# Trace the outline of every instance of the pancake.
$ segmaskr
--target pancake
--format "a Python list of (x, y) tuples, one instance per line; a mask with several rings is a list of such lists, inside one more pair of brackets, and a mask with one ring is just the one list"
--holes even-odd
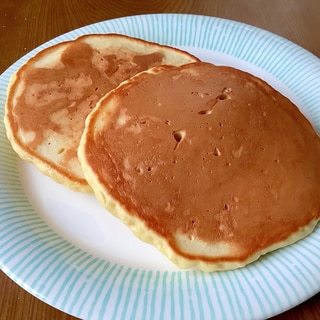
[(204, 271), (226, 270), (242, 267), (254, 261), (264, 254), (297, 241), (312, 232), (320, 216), (319, 182), (320, 178), (320, 139), (311, 125), (295, 105), (265, 82), (249, 74), (236, 69), (200, 62), (177, 67), (162, 66), (143, 72), (127, 81), (101, 99), (93, 112), (88, 116), (78, 151), (78, 155), (86, 178), (101, 203), (113, 214), (124, 222), (137, 237), (155, 246), (180, 268), (196, 267)]
[(84, 177), (77, 156), (77, 149), (84, 126), (84, 122), (87, 115), (94, 107), (97, 101), (109, 91), (117, 86), (123, 81), (138, 73), (151, 67), (164, 64), (177, 65), (198, 61), (195, 57), (181, 50), (126, 36), (114, 34), (99, 34), (95, 35), (86, 35), (74, 40), (56, 44), (38, 53), (24, 64), (14, 75), (9, 85), (6, 107), (5, 122), (8, 137), (14, 149), (20, 157), (35, 164), (38, 169), (58, 182), (76, 191), (92, 191)]

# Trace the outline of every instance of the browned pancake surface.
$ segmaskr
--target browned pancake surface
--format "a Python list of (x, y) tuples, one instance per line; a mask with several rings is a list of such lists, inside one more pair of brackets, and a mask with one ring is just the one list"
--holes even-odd
[(113, 34), (87, 35), (72, 41), (57, 44), (40, 52), (21, 67), (13, 78), (9, 86), (5, 120), (8, 136), (14, 148), (22, 158), (33, 162), (41, 171), (74, 190), (87, 191), (91, 190), (83, 175), (77, 156), (77, 149), (84, 126), (85, 119), (89, 112), (94, 108), (97, 101), (109, 91), (117, 86), (123, 81), (140, 72), (154, 66), (165, 64), (178, 65), (198, 60), (194, 57), (183, 51), (134, 38)]
[(218, 67), (205, 63), (196, 63), (177, 68), (161, 67), (139, 75), (121, 86), (101, 100), (96, 110), (89, 116), (79, 151), (80, 160), (87, 178), (100, 200), (108, 209), (127, 223), (140, 238), (151, 242), (181, 267), (197, 266), (204, 270), (230, 269), (247, 264), (262, 254), (300, 239), (312, 231), (320, 215), (319, 183), (320, 179), (320, 139), (306, 119), (291, 102), (264, 82), (246, 73), (227, 67)]

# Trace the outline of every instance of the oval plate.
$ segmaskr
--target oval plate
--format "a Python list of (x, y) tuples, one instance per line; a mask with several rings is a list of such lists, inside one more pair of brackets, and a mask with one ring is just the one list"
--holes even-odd
[[(0, 268), (11, 278), (30, 293), (49, 304), (68, 313), (83, 319), (189, 319), (261, 319), (273, 316), (295, 306), (320, 291), (320, 263), (320, 228), (319, 223), (311, 235), (292, 245), (264, 256), (256, 262), (237, 270), (212, 273), (205, 273), (195, 270), (180, 271), (155, 249), (135, 238), (126, 226), (105, 211), (92, 195), (75, 193), (57, 184), (41, 174), (31, 165), (19, 160), (8, 142), (2, 120), (0, 130)], [(0, 76), (0, 115), (3, 120), (7, 85), (12, 74), (30, 57), (45, 47), (89, 33), (120, 33), (185, 49), (206, 61), (233, 66), (252, 73), (264, 79), (292, 100), (310, 120), (319, 133), (320, 129), (320, 60), (302, 48), (280, 37), (257, 28), (240, 23), (211, 17), (175, 14), (160, 14), (127, 17), (98, 23), (78, 29), (58, 37), (42, 45), (19, 60)]]

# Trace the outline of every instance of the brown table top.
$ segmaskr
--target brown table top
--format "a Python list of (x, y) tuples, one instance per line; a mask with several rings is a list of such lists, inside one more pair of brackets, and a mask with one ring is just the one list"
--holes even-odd
[[(320, 57), (320, 0), (271, 0), (267, 1), (257, 0), (178, 0), (174, 1), (142, 0), (138, 1), (128, 0), (107, 1), (103, 0), (90, 1), (86, 0), (72, 0), (68, 1), (42, 0), (1, 0), (0, 7), (0, 74), (19, 58), (34, 48), (48, 40), (76, 28), (100, 21), (131, 15), (155, 13), (181, 13), (200, 14), (225, 18), (250, 24), (272, 32), (290, 40)], [(0, 319), (77, 319), (42, 302), (25, 291), (17, 285), (2, 272), (0, 272)], [(298, 306), (284, 313), (272, 319), (320, 319), (320, 293)]]

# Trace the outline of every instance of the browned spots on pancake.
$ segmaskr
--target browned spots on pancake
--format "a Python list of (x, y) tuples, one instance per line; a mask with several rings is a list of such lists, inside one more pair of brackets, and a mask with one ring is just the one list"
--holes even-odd
[(59, 152), (66, 163), (72, 158), (76, 156), (78, 143), (84, 128), (84, 120), (101, 97), (122, 82), (135, 74), (152, 66), (162, 64), (163, 54), (159, 52), (143, 55), (136, 55), (132, 52), (124, 50), (117, 50), (117, 55), (107, 53), (115, 51), (111, 48), (99, 51), (93, 49), (87, 43), (74, 41), (69, 43), (61, 55), (61, 59), (55, 65), (48, 68), (38, 68), (31, 64), (26, 66), (21, 74), (21, 80), (25, 86), (14, 106), (15, 126), (26, 132), (35, 132), (34, 139), (27, 144), (30, 148), (36, 150), (50, 133), (54, 132), (65, 137), (66, 145), (63, 149), (68, 152)]

